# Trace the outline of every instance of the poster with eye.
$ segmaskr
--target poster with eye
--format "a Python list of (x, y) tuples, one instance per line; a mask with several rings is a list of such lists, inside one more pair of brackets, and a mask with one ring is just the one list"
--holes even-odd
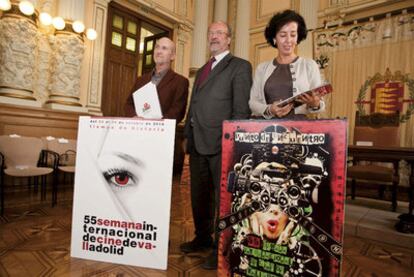
[(78, 133), (75, 181), (72, 222), (71, 255), (73, 257), (121, 264), (163, 269), (167, 269), (168, 246), (172, 176), (175, 130), (175, 120), (149, 120), (129, 118), (80, 117)]
[(345, 173), (347, 146), (347, 120), (306, 120), (300, 121), (278, 120), (250, 120), (248, 121), (226, 121), (223, 125), (223, 140), (220, 215), (218, 230), (220, 234), (218, 276), (340, 276), (344, 220)]

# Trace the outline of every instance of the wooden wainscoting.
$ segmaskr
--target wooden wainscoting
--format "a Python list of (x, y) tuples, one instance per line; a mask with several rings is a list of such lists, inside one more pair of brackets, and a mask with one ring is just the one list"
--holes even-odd
[(19, 106), (4, 104), (0, 104), (0, 135), (15, 134), (26, 136), (42, 137), (47, 136), (62, 137), (70, 139), (77, 139), (78, 119), (80, 115), (89, 115), (87, 114), (80, 114), (75, 112), (65, 111), (59, 111), (23, 106)]
[[(41, 137), (52, 136), (58, 138), (77, 139), (78, 120), (79, 116), (83, 115), (87, 116), (89, 114), (80, 114), (75, 112), (65, 111), (56, 111), (45, 109), (22, 106), (9, 105), (5, 104), (0, 104), (0, 135), (17, 134), (23, 136)], [(183, 124), (179, 124), (176, 129), (175, 147), (174, 156), (174, 174), (181, 174), (184, 158), (184, 154), (182, 149), (183, 131)]]

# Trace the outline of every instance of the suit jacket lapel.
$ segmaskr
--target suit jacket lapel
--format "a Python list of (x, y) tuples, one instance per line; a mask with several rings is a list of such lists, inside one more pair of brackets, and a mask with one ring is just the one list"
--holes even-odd
[[(212, 70), (208, 76), (203, 83), (199, 85), (199, 89), (200, 89), (212, 79), (217, 75), (219, 74), (226, 68), (233, 56), (230, 53), (224, 57)], [(202, 69), (200, 69), (199, 72), (202, 72)], [(203, 67), (204, 69), (204, 66)]]
[(165, 85), (169, 84), (169, 83), (173, 78), (175, 74), (174, 73), (170, 68), (165, 75), (161, 80), (157, 87), (160, 91)]
[(194, 91), (198, 91), (198, 90), (200, 86), (196, 85), (197, 83), (198, 85), (198, 79), (200, 78), (201, 72), (203, 72), (204, 69), (207, 64), (204, 64), (198, 71), (197, 69), (196, 75), (194, 81), (193, 89)]
[(151, 81), (152, 75), (152, 71), (147, 73), (143, 75), (142, 74), (142, 78), (145, 83), (146, 84)]

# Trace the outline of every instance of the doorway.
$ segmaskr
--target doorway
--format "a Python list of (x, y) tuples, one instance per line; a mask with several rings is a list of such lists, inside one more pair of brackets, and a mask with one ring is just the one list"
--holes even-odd
[(111, 2), (108, 9), (107, 38), (106, 43), (103, 87), (101, 107), (104, 116), (124, 116), (124, 105), (137, 78), (144, 73), (151, 71), (154, 66), (154, 62), (152, 56), (155, 40), (160, 37), (166, 36), (171, 38), (172, 34), (172, 30), (164, 26), (143, 17), (116, 3)]

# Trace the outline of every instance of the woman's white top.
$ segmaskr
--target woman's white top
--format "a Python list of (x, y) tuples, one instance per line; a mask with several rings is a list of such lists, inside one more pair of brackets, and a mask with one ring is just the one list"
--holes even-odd
[[(290, 64), (290, 68), (292, 76), (293, 88), (293, 95), (296, 95), (302, 92), (311, 90), (322, 85), (321, 77), (318, 66), (314, 60), (300, 57), (296, 61)], [(264, 91), (264, 87), (267, 80), (276, 68), (272, 60), (259, 64), (256, 70), (254, 79), (250, 94), (249, 105), (253, 116), (262, 116), (267, 119), (273, 118), (265, 112), (270, 103), (266, 103)], [(295, 108), (295, 114), (319, 113), (325, 110), (325, 103), (321, 98), (319, 109), (315, 109), (309, 108), (304, 104)]]

